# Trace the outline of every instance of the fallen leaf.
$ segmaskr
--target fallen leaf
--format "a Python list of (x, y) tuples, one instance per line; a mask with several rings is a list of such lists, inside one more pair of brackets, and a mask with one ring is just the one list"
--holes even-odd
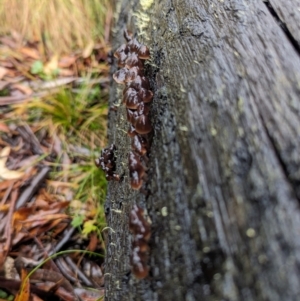
[(8, 72), (9, 71), (5, 68), (0, 66), (0, 81)]
[(82, 57), (86, 59), (87, 58), (90, 56), (93, 50), (94, 46), (94, 41), (91, 40), (84, 49), (82, 53)]
[(69, 77), (74, 75), (74, 71), (70, 69), (59, 69), (59, 75), (66, 77)]
[(16, 84), (12, 85), (12, 89), (13, 88), (17, 89), (22, 92), (26, 95), (31, 95), (33, 92), (31, 88), (25, 85), (21, 84)]
[(20, 289), (14, 300), (17, 301), (28, 301), (30, 296), (30, 287), (29, 278), (26, 279), (27, 275), (27, 273), (25, 269), (22, 269), (21, 276), (21, 280), (22, 280), (21, 284)]
[(41, 216), (36, 216), (30, 217), (21, 223), (24, 223), (22, 224), (32, 223), (34, 227), (40, 223), (45, 223), (51, 220), (60, 219), (68, 219), (71, 217), (66, 214), (51, 214), (47, 215)]
[(58, 63), (58, 67), (61, 68), (68, 68), (74, 64), (77, 58), (78, 57), (72, 56), (65, 56), (61, 58)]
[(9, 68), (13, 68), (14, 66), (12, 62), (8, 61), (1, 61), (1, 66), (4, 67)]
[(89, 245), (88, 243), (87, 250), (94, 252), (96, 249), (98, 245), (98, 238), (96, 233), (94, 232), (95, 233), (91, 233), (90, 238)]
[(58, 69), (58, 55), (53, 55), (49, 62), (45, 64), (44, 69), (44, 73), (48, 75), (51, 75), (55, 73)]
[(4, 123), (0, 122), (0, 132), (4, 132), (9, 133), (11, 132), (8, 126)]
[(0, 40), (1, 44), (5, 45), (11, 48), (15, 48), (17, 47), (17, 43), (15, 41), (14, 42), (12, 38), (8, 36), (3, 36), (5, 37), (1, 37)]
[(24, 174), (24, 172), (19, 170), (11, 170), (7, 169), (5, 165), (8, 158), (8, 156), (10, 152), (10, 147), (5, 147), (1, 150), (0, 155), (0, 181), (4, 179), (5, 180), (16, 179), (21, 178)]
[(26, 56), (36, 60), (39, 60), (40, 58), (40, 56), (37, 50), (33, 48), (27, 47), (22, 47), (19, 51)]

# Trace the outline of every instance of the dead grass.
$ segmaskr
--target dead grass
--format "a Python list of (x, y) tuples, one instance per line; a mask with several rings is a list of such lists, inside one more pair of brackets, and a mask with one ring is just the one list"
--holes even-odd
[(14, 31), (22, 34), (22, 37), (30, 41), (41, 41), (45, 44), (45, 48), (57, 53), (70, 52), (70, 49), (80, 48), (84, 48), (89, 42), (99, 38), (107, 42), (110, 23), (112, 12), (109, 0), (18, 0), (0, 0), (0, 34), (6, 34)]

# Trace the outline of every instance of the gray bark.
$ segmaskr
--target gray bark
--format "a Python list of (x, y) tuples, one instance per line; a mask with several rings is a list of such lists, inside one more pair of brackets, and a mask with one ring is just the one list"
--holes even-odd
[[(136, 32), (138, 40), (151, 48), (151, 59), (146, 69), (155, 96), (151, 108), (151, 118), (154, 130), (148, 165), (147, 193), (134, 192), (129, 188), (127, 158), (130, 147), (130, 139), (126, 134), (128, 126), (124, 107), (120, 106), (117, 112), (111, 111), (109, 117), (109, 141), (117, 146), (117, 172), (125, 177), (122, 182), (109, 182), (106, 206), (108, 231), (105, 284), (106, 288), (106, 300), (209, 300), (256, 301), (265, 300), (280, 301), (300, 300), (300, 213), (299, 209), (300, 191), (300, 117), (300, 104), (299, 1), (285, 0), (270, 0), (268, 6), (261, 0), (169, 0), (153, 1), (122, 0), (116, 7), (113, 49), (124, 43), (122, 33), (125, 26)], [(151, 249), (149, 259), (150, 273), (148, 279), (136, 280), (130, 273), (129, 259), (131, 248), (131, 237), (128, 227), (129, 211), (135, 203), (147, 209), (152, 225)], [(123, 87), (112, 83), (110, 104), (120, 102)], [(112, 67), (112, 73), (117, 70), (116, 61)]]

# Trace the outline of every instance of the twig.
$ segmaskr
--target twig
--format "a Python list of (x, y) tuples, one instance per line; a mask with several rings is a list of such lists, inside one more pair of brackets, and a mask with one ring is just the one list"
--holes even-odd
[(73, 270), (84, 283), (85, 285), (93, 287), (94, 285), (85, 275), (77, 266), (69, 256), (65, 259), (66, 261)]
[(22, 206), (32, 197), (39, 187), (39, 185), (46, 177), (50, 169), (50, 168), (46, 166), (47, 167), (43, 167), (39, 173), (37, 175), (31, 182), (29, 186), (25, 189), (19, 198), (16, 205), (16, 209), (18, 209)]
[(21, 136), (25, 141), (29, 141), (32, 147), (33, 153), (39, 155), (43, 155), (44, 153), (43, 149), (42, 149), (39, 141), (35, 135), (32, 130), (28, 125), (29, 124), (25, 124), (25, 125), (17, 127), (17, 130)]
[(9, 211), (7, 217), (7, 221), (5, 231), (5, 236), (6, 240), (5, 245), (3, 249), (2, 255), (0, 258), (0, 266), (2, 266), (5, 261), (5, 260), (10, 249), (12, 237), (13, 229), (13, 214), (15, 207), (16, 201), (18, 197), (18, 190), (14, 190), (11, 195), (11, 203), (9, 209)]

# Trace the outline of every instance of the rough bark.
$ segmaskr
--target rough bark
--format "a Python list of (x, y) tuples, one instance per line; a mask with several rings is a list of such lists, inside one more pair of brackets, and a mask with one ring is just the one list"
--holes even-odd
[[(151, 109), (154, 132), (149, 158), (146, 194), (132, 191), (128, 184), (127, 158), (130, 147), (130, 140), (126, 133), (128, 126), (124, 107), (120, 106), (117, 112), (111, 111), (109, 117), (109, 140), (117, 146), (117, 172), (125, 178), (119, 183), (109, 183), (106, 210), (109, 228), (106, 264), (106, 300), (231, 300), (256, 301), (265, 300), (280, 301), (300, 300), (300, 214), (299, 210), (300, 190), (300, 121), (299, 117), (300, 73), (299, 28), (300, 21), (299, 1), (271, 0), (269, 4), (259, 0), (246, 1), (242, 0), (170, 0), (152, 1), (122, 0), (117, 5), (113, 45), (115, 49), (124, 42), (122, 31), (126, 26), (135, 32), (139, 40), (150, 47), (152, 58), (146, 69), (155, 95)], [(136, 280), (130, 273), (129, 257), (131, 236), (128, 229), (128, 214), (135, 202), (147, 209), (152, 225), (151, 251), (149, 263), (151, 270), (146, 280)], [(112, 83), (110, 104), (121, 102), (122, 87)], [(112, 72), (117, 70), (116, 61), (112, 67)]]

